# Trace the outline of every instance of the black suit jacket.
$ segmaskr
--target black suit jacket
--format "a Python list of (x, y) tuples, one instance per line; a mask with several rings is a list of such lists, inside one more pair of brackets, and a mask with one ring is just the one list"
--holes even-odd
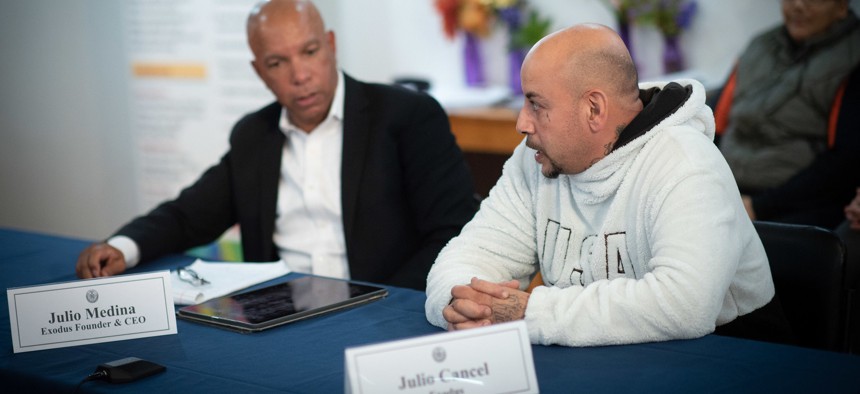
[[(453, 136), (445, 112), (432, 97), (397, 87), (359, 82), (345, 75), (342, 168), (341, 180), (343, 221), (350, 273), (353, 279), (420, 289), (425, 289), (427, 274), (440, 249), (471, 219), (477, 208), (470, 174)], [(240, 227), (244, 259), (248, 261), (271, 261), (279, 258), (273, 239), (281, 155), (286, 136), (277, 128), (282, 106), (276, 102), (244, 117), (235, 125), (230, 138), (230, 149), (215, 166), (211, 167), (191, 186), (183, 190), (175, 200), (166, 202), (121, 228), (116, 234), (131, 237), (140, 248), (142, 262), (212, 242), (236, 222)]]

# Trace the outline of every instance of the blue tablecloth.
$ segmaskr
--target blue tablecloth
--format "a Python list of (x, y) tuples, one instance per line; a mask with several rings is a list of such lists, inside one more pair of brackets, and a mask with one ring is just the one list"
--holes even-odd
[[(181, 320), (177, 321), (178, 334), (165, 336), (13, 354), (8, 309), (0, 318), (0, 378), (4, 392), (73, 392), (78, 383), (101, 363), (131, 356), (147, 359), (167, 366), (166, 372), (133, 383), (118, 385), (97, 381), (83, 383), (78, 392), (230, 392), (251, 392), (336, 393), (344, 390), (344, 348), (442, 332), (425, 321), (423, 306), (424, 293), (400, 288), (389, 288), (390, 296), (378, 302), (253, 334), (242, 334)], [(650, 392), (860, 392), (860, 357), (829, 352), (710, 335), (699, 339), (634, 345), (585, 348), (570, 348), (555, 346), (533, 346), (534, 363), (541, 391), (547, 393)], [(78, 253), (90, 242), (0, 228), (0, 284), (6, 288), (75, 280), (74, 266)], [(141, 267), (133, 272), (167, 269), (191, 263), (192, 257), (172, 256)], [(3, 291), (3, 305), (9, 304)]]

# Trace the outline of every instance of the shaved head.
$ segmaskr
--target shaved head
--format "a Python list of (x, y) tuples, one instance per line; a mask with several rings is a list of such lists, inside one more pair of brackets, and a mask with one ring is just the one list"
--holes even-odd
[(528, 54), (527, 59), (533, 57), (537, 60), (556, 70), (556, 74), (569, 84), (573, 92), (579, 92), (599, 87), (617, 95), (638, 95), (638, 74), (634, 63), (622, 39), (612, 30), (606, 26), (595, 24), (583, 24), (567, 28), (548, 35), (536, 44)]
[(293, 23), (301, 22), (307, 24), (320, 31), (325, 31), (325, 26), (322, 17), (314, 4), (306, 0), (264, 0), (256, 4), (250, 12), (247, 22), (247, 33), (249, 41), (258, 34), (261, 29), (265, 29), (271, 26), (276, 26), (282, 22)]

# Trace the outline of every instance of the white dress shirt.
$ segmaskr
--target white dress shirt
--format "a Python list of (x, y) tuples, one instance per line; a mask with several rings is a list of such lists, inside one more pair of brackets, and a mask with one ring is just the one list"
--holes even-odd
[[(338, 73), (338, 82), (330, 110), (324, 121), (308, 134), (289, 122), (286, 108), (282, 109), (279, 127), (286, 137), (282, 155), (274, 236), (273, 240), (279, 251), (280, 256), (292, 271), (346, 279), (350, 277), (346, 253), (341, 201), (341, 171), (343, 132), (344, 78), (342, 73)], [(125, 257), (127, 269), (133, 267), (139, 262), (139, 248), (133, 240), (124, 236), (115, 236), (108, 240), (109, 244), (120, 250)]]
[(281, 257), (293, 271), (331, 277), (349, 279), (349, 274), (342, 217), (341, 194), (341, 165), (342, 159), (344, 90), (343, 77), (339, 72), (337, 86), (330, 110), (324, 121), (308, 134), (289, 122), (287, 110), (283, 109), (279, 126), (287, 138), (283, 148), (274, 241)]

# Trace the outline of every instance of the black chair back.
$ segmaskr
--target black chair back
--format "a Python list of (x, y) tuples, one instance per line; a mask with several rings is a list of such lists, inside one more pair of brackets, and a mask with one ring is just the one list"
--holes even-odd
[(845, 271), (845, 247), (836, 234), (820, 227), (756, 221), (754, 225), (761, 239), (768, 257), (777, 295), (800, 346), (843, 352), (848, 352), (846, 336), (848, 292)]

